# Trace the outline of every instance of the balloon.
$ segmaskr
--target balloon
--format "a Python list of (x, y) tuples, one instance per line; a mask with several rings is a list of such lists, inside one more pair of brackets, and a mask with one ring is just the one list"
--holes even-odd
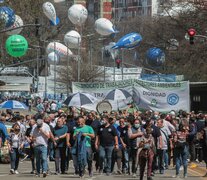
[(24, 55), (27, 51), (28, 47), (28, 43), (27, 41), (23, 36), (19, 35), (13, 35), (9, 37), (6, 41), (6, 50), (8, 54), (14, 57), (20, 57)]
[(50, 64), (54, 64), (55, 61), (57, 65), (58, 64), (60, 59), (60, 57), (54, 52), (52, 52), (48, 54), (48, 63)]
[(1, 7), (0, 8), (0, 19), (4, 20), (5, 22), (5, 26), (6, 28), (10, 27), (14, 24), (15, 20), (15, 15), (14, 11), (10, 8), (5, 6)]
[(65, 57), (68, 55), (66, 54), (71, 55), (73, 54), (69, 48), (68, 48), (64, 45), (58, 42), (52, 42), (50, 43), (49, 43), (46, 49), (46, 51), (48, 54), (52, 52), (54, 52), (60, 57)]
[(56, 12), (55, 8), (52, 3), (48, 2), (45, 2), (42, 7), (43, 7), (43, 12), (48, 18), (49, 19), (53, 22), (54, 25), (57, 25), (58, 24), (57, 15), (56, 17)]
[(110, 52), (110, 56), (113, 58), (111, 59), (114, 59), (118, 56), (119, 52), (119, 50), (117, 49), (112, 49), (112, 47), (117, 43), (113, 42), (111, 42), (106, 46), (101, 49), (106, 52), (104, 53), (106, 53), (107, 50), (109, 54)]
[(83, 24), (86, 20), (88, 15), (88, 11), (87, 10), (83, 5), (79, 4), (75, 4), (71, 6), (68, 10), (68, 17), (71, 22), (76, 25), (80, 25), (79, 26)]
[(131, 49), (139, 45), (142, 40), (142, 36), (140, 34), (136, 33), (130, 33), (126, 35), (121, 38), (112, 48), (115, 49), (124, 48)]
[(113, 25), (110, 20), (109, 20), (105, 18), (100, 18), (96, 20), (95, 23), (95, 29), (98, 34), (105, 36), (107, 36), (113, 33), (117, 33), (118, 32), (114, 30)]
[[(15, 16), (15, 21), (13, 25), (10, 27), (6, 29), (8, 30), (19, 27), (23, 26), (23, 21), (20, 16), (16, 15)], [(13, 30), (7, 32), (5, 32), (9, 35), (19, 34), (22, 30), (24, 28), (21, 28)]]
[(165, 55), (164, 53), (161, 49), (154, 47), (152, 48), (151, 48), (148, 50), (146, 55), (147, 63), (151, 65), (152, 66), (161, 66), (165, 61)]
[(76, 31), (72, 30), (65, 34), (64, 39), (64, 41), (67, 47), (68, 46), (70, 48), (77, 48), (79, 47), (81, 42), (81, 38), (80, 34)]
[(65, 2), (65, 0), (54, 0), (54, 3)]
[(54, 22), (50, 20), (50, 24), (53, 26), (54, 26), (60, 23), (60, 20), (57, 16), (56, 18), (56, 22), (54, 24)]

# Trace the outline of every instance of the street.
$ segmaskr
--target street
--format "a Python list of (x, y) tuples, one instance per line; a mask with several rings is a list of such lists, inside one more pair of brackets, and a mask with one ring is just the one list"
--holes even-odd
[[(29, 161), (23, 161), (25, 162), (20, 162), (19, 167), (19, 175), (10, 175), (9, 172), (10, 168), (10, 164), (0, 164), (0, 179), (3, 180), (19, 180), (34, 179), (38, 178), (34, 175), (30, 173), (31, 169), (31, 165)], [(193, 180), (206, 180), (207, 178), (202, 177), (205, 173), (205, 169), (203, 165), (199, 164), (198, 167), (190, 168), (188, 168), (188, 179)], [(86, 172), (85, 179), (87, 180), (94, 179), (101, 180), (105, 180), (107, 177), (107, 180), (116, 179), (123, 179), (130, 180), (137, 179), (140, 177), (134, 178), (130, 175), (119, 175), (113, 174), (110, 176), (100, 175), (94, 171), (94, 175), (91, 179)], [(70, 165), (69, 174), (59, 175), (50, 175), (45, 178), (52, 180), (61, 179), (79, 179), (79, 177), (73, 175), (74, 171), (71, 164)], [(169, 180), (176, 179), (171, 177), (174, 175), (175, 171), (171, 166), (170, 169), (165, 171), (164, 175), (157, 174), (152, 178), (155, 180)], [(49, 165), (52, 173), (53, 171), (54, 173), (54, 162), (50, 162)], [(181, 177), (178, 179), (183, 179), (182, 174), (182, 170), (181, 172)], [(144, 178), (146, 179), (146, 175)]]

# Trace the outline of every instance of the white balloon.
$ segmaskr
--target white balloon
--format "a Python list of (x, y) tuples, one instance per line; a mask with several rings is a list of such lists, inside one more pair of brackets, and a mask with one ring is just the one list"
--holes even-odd
[(54, 52), (52, 52), (48, 54), (48, 63), (50, 64), (54, 64), (56, 61), (56, 64), (58, 64), (60, 59), (58, 55)]
[(48, 54), (52, 52), (54, 52), (61, 57), (66, 57), (68, 55), (73, 55), (72, 51), (64, 45), (58, 42), (53, 42), (49, 43), (46, 49), (46, 51)]
[(79, 26), (83, 24), (86, 20), (88, 15), (88, 11), (87, 10), (83, 5), (79, 4), (75, 4), (71, 6), (68, 10), (68, 17), (71, 22), (76, 25), (80, 25)]
[(69, 32), (65, 34), (64, 39), (64, 41), (67, 47), (68, 46), (70, 48), (78, 48), (80, 45), (81, 41), (81, 37), (79, 33), (76, 31), (73, 30), (69, 31)]
[(54, 0), (54, 3), (65, 2), (65, 0)]
[(56, 21), (57, 15), (56, 17), (56, 12), (55, 8), (52, 3), (48, 2), (45, 2), (42, 7), (43, 7), (43, 11), (46, 16), (55, 24), (53, 25), (57, 25)]
[[(10, 27), (5, 30), (8, 30), (19, 27), (23, 26), (23, 21), (20, 16), (16, 15), (15, 16), (15, 20), (14, 24)], [(19, 34), (22, 30), (24, 28), (20, 28), (6, 32), (9, 36), (10, 35)]]
[(105, 36), (107, 36), (113, 33), (117, 33), (116, 32), (113, 27), (113, 25), (111, 21), (105, 18), (100, 18), (96, 20), (95, 23), (95, 29), (98, 34)]

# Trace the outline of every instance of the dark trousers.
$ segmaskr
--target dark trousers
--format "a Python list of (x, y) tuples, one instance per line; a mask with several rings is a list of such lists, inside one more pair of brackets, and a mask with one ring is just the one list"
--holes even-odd
[(131, 151), (131, 155), (130, 153), (132, 160), (132, 172), (133, 174), (137, 172), (137, 155), (138, 149), (133, 149), (132, 147)]
[(18, 148), (13, 148), (11, 152), (10, 150), (10, 158), (11, 162), (10, 163), (11, 165), (11, 169), (16, 170), (18, 169), (19, 161), (19, 155), (20, 157)]
[[(89, 174), (92, 173), (92, 168), (93, 154), (91, 147), (87, 147), (86, 149), (86, 153), (88, 168)], [(83, 166), (78, 164), (78, 166), (79, 176), (82, 177), (85, 173), (85, 167), (81, 167)], [(77, 156), (76, 157), (77, 159)]]
[(66, 161), (66, 147), (56, 147), (55, 152), (55, 166), (56, 172), (57, 172), (59, 173), (61, 169), (61, 173), (65, 173)]
[(189, 144), (189, 149), (190, 157), (190, 161), (195, 161), (196, 159), (196, 149), (194, 141), (190, 141)]
[(66, 147), (66, 155), (65, 166), (65, 170), (68, 171), (69, 167), (69, 162), (72, 157), (71, 158), (70, 148)]
[[(151, 175), (152, 169), (152, 165), (154, 154), (151, 150), (145, 155), (147, 156), (141, 156), (139, 157), (140, 173), (140, 180), (143, 180), (145, 168), (145, 167), (147, 163), (147, 177), (150, 177)], [(146, 153), (140, 152), (140, 154), (144, 154)], [(146, 150), (141, 150), (144, 151)]]
[(120, 149), (114, 149), (112, 155), (112, 159), (111, 172), (113, 172), (115, 163), (116, 161), (117, 163), (118, 170), (121, 170), (122, 156), (122, 149), (118, 148)]
[(160, 173), (164, 173), (164, 150), (160, 149), (157, 150), (158, 160), (158, 168), (160, 172)]

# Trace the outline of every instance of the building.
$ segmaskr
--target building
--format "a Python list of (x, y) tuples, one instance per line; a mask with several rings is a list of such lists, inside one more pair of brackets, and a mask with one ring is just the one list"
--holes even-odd
[(191, 110), (194, 110), (195, 112), (204, 111), (202, 112), (207, 112), (207, 82), (190, 82), (190, 90), (191, 106)]
[(87, 7), (89, 14), (90, 15), (94, 17), (96, 19), (102, 17), (109, 19), (117, 19), (119, 20), (126, 17), (146, 16), (153, 16), (157, 14), (159, 5), (161, 3), (163, 3), (159, 0), (74, 0), (75, 5), (76, 4), (82, 4)]

